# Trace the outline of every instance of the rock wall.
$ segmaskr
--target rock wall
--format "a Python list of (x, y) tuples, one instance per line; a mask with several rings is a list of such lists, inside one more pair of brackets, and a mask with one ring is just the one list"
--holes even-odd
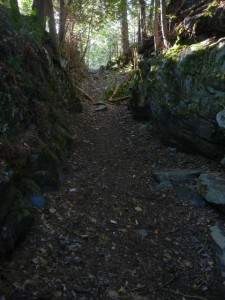
[(71, 140), (65, 115), (70, 111), (77, 112), (81, 111), (81, 106), (69, 74), (58, 59), (54, 56), (49, 43), (48, 33), (40, 38), (37, 23), (36, 26), (30, 18), (21, 16), (21, 24), (15, 26), (11, 12), (0, 4), (0, 257), (11, 252), (24, 236), (30, 227), (32, 221), (33, 207), (42, 208), (45, 202), (42, 192), (52, 189), (57, 189), (63, 176), (62, 171), (63, 160)]
[(211, 39), (189, 46), (182, 47), (176, 45), (172, 48), (162, 57), (155, 57), (141, 63), (132, 92), (132, 98), (130, 102), (130, 107), (136, 117), (146, 117), (152, 120), (156, 132), (160, 136), (167, 142), (185, 150), (196, 150), (205, 155), (212, 157), (222, 157), (225, 152), (225, 132), (222, 120), (223, 112), (225, 105), (225, 38), (222, 38), (215, 42)]

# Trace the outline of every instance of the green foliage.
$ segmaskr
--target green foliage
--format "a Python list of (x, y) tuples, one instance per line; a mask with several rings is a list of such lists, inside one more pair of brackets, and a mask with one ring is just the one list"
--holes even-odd
[(32, 0), (20, 0), (19, 2), (20, 10), (21, 14), (26, 15), (34, 15), (34, 11), (32, 9)]
[(14, 56), (10, 54), (11, 55), (6, 56), (4, 59), (4, 60), (8, 65), (8, 66), (12, 67), (15, 71), (19, 70), (19, 69), (21, 65), (21, 57), (20, 55), (16, 55)]
[(204, 11), (204, 16), (212, 16), (212, 12), (211, 8), (217, 4), (217, 1), (215, 0), (211, 2)]
[(178, 45), (180, 44), (175, 44), (173, 47), (169, 48), (165, 54), (165, 56), (166, 58), (171, 59), (175, 61), (178, 59), (178, 56), (181, 51), (187, 47), (188, 46)]
[(106, 234), (101, 234), (99, 237), (99, 244), (104, 247), (108, 244), (109, 240), (108, 236), (104, 235)]
[(109, 22), (103, 25), (101, 29), (92, 33), (92, 36), (88, 53), (87, 52), (87, 57), (86, 61), (89, 68), (94, 69), (99, 68), (100, 65), (105, 65), (119, 54), (118, 52), (120, 47), (120, 27), (118, 22), (109, 21)]
[(116, 86), (113, 87), (113, 90), (111, 87), (107, 88), (104, 95), (104, 99), (107, 100), (111, 97), (114, 91), (116, 91), (115, 96), (114, 94), (113, 98), (117, 98), (129, 96), (130, 94), (130, 90), (133, 86), (136, 80), (136, 71), (132, 71), (134, 70), (130, 71), (128, 77)]
[(111, 96), (113, 93), (113, 89), (111, 87), (107, 87), (107, 89), (105, 91), (104, 96), (104, 100), (108, 100)]

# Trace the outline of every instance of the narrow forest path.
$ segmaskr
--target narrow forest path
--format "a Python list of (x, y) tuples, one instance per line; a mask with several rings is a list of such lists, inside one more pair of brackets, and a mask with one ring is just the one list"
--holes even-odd
[[(161, 145), (159, 140), (152, 136), (148, 123), (141, 123), (133, 120), (125, 105), (108, 105), (107, 111), (95, 112), (96, 107), (91, 103), (84, 103), (84, 112), (71, 121), (71, 129), (73, 133), (73, 144), (67, 162), (66, 180), (60, 191), (45, 194), (48, 200), (44, 211), (37, 211), (35, 223), (27, 239), (13, 255), (12, 260), (3, 264), (0, 270), (0, 290), (4, 291), (5, 299), (49, 299), (110, 300), (125, 299), (129, 300), (174, 299), (221, 299), (217, 292), (218, 283), (213, 261), (209, 247), (208, 234), (208, 225), (223, 221), (219, 215), (209, 207), (197, 208), (194, 204), (180, 200), (171, 192), (158, 193), (152, 174), (156, 169), (173, 168), (194, 168), (199, 167), (205, 170), (214, 170), (218, 168), (216, 163), (198, 156), (180, 153)], [(89, 94), (94, 87), (89, 85)]]

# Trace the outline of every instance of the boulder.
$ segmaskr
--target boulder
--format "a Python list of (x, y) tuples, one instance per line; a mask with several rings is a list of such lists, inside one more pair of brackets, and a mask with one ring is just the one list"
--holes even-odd
[(199, 177), (202, 172), (202, 170), (200, 169), (169, 169), (171, 170), (166, 170), (154, 171), (153, 174), (154, 178), (159, 182), (164, 182), (173, 181), (178, 183), (179, 182), (185, 182), (192, 181), (198, 177)]
[(200, 195), (208, 202), (213, 205), (224, 213), (225, 213), (225, 179), (220, 176), (220, 174), (214, 173), (202, 173), (198, 180), (197, 189)]

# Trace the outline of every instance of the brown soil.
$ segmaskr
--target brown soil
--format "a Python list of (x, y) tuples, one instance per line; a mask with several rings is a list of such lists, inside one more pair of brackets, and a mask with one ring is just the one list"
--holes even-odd
[[(195, 155), (175, 153), (163, 145), (152, 134), (147, 123), (134, 122), (124, 103), (119, 106), (108, 105), (108, 110), (101, 112), (94, 112), (96, 108), (93, 104), (84, 102), (84, 112), (71, 121), (71, 129), (73, 133), (73, 146), (67, 160), (66, 180), (60, 191), (46, 194), (47, 204), (44, 210), (36, 212), (34, 225), (26, 241), (15, 251), (11, 260), (0, 265), (0, 296), (4, 295), (6, 299), (44, 299), (115, 300), (124, 299), (128, 300), (175, 299), (223, 299), (219, 293), (219, 283), (209, 245), (209, 226), (218, 222), (223, 225), (224, 219), (210, 207), (198, 208), (191, 203), (178, 200), (172, 192), (156, 193), (156, 183), (152, 177), (153, 170), (168, 168), (200, 168), (211, 171), (221, 171), (217, 163)], [(101, 76), (89, 81), (86, 91), (97, 100), (107, 79)], [(144, 238), (141, 233), (148, 233)]]

